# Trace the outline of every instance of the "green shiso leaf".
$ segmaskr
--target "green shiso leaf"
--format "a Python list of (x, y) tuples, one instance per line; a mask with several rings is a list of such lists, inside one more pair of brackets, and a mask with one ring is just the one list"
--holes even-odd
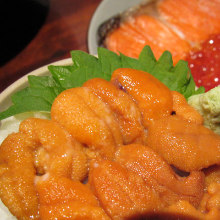
[(63, 66), (58, 66), (50, 65), (48, 68), (51, 74), (50, 76), (29, 76), (28, 78), (29, 86), (26, 88), (12, 95), (12, 106), (0, 113), (0, 120), (1, 120), (19, 113), (34, 111), (43, 111), (50, 112), (52, 104), (55, 98), (63, 91), (70, 88), (79, 87), (87, 80), (98, 77), (110, 81), (113, 71), (119, 68), (131, 68), (144, 71), (150, 73), (172, 90), (177, 91), (184, 95), (187, 98), (195, 94), (204, 93), (204, 87), (197, 89), (189, 68), (187, 62), (180, 60), (174, 68), (171, 52), (165, 51), (157, 61), (150, 47), (149, 46), (145, 46), (138, 59), (131, 58), (121, 54), (118, 55), (104, 48), (98, 48), (98, 58), (83, 51), (71, 51), (71, 56), (73, 61), (73, 65)]

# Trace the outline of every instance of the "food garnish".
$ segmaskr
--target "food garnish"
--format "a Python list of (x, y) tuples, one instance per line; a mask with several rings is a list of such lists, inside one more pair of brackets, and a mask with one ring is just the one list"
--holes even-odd
[(110, 80), (113, 71), (119, 68), (130, 68), (145, 71), (149, 73), (158, 79), (170, 89), (174, 91), (177, 91), (182, 94), (187, 98), (195, 94), (203, 93), (205, 88), (201, 87), (197, 89), (189, 68), (186, 61), (180, 60), (174, 67), (173, 64), (171, 52), (165, 51), (157, 61), (153, 53), (149, 46), (145, 46), (138, 59), (131, 58), (122, 54), (118, 55), (104, 48), (98, 48), (98, 57), (86, 53), (82, 51), (72, 51), (71, 53), (73, 64), (66, 66), (56, 66), (50, 65), (48, 68), (51, 73), (51, 76), (28, 76), (29, 87), (26, 88), (12, 95), (12, 106), (0, 113), (0, 120), (1, 120), (19, 113), (35, 111), (50, 112), (53, 101), (61, 92), (67, 89), (81, 86), (87, 80), (98, 77), (106, 80)]
[(205, 93), (191, 96), (188, 100), (188, 103), (200, 113), (204, 119), (204, 126), (212, 130), (216, 133), (220, 135), (220, 86), (218, 86), (214, 88)]

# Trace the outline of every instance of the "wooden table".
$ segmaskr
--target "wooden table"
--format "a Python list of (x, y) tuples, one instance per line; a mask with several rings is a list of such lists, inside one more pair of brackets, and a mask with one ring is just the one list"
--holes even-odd
[(70, 57), (70, 50), (82, 50), (88, 52), (87, 43), (87, 34), (90, 21), (94, 12), (101, 0), (50, 0), (50, 7), (48, 15), (45, 22), (35, 37), (17, 56), (0, 68), (0, 92), (20, 77), (37, 68), (55, 61)]

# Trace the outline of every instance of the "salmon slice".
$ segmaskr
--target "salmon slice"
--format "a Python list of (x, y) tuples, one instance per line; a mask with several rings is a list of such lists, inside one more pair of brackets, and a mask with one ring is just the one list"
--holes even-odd
[(112, 51), (118, 53), (120, 52), (127, 56), (137, 58), (139, 55), (144, 46), (144, 45), (149, 44), (144, 37), (140, 34), (131, 26), (129, 26), (129, 23), (124, 23), (117, 29), (109, 35), (106, 39), (105, 43), (107, 48)]
[(192, 1), (184, 0), (163, 0), (158, 5), (158, 10), (162, 19), (169, 23), (171, 27), (175, 28), (177, 31), (182, 32), (184, 36), (187, 40), (192, 42), (199, 43), (205, 40), (211, 34), (215, 34), (220, 32), (220, 17), (219, 13), (220, 9), (220, 1), (216, 0), (212, 1), (202, 0), (190, 0)]
[(172, 53), (174, 62), (175, 63), (180, 59), (184, 59), (186, 55), (190, 49), (190, 45), (186, 41), (182, 39), (170, 28), (160, 21), (153, 17), (145, 15), (139, 15), (130, 19), (126, 22), (122, 23), (120, 27), (111, 33), (109, 35), (106, 40), (106, 45), (108, 49), (113, 51), (117, 53), (120, 52), (128, 56), (132, 57), (137, 58), (141, 51), (145, 45), (150, 45), (153, 51), (156, 58), (158, 59), (165, 50), (169, 50)]
[(220, 12), (219, 14), (220, 8), (220, 1), (218, 0), (206, 1), (208, 0), (200, 0), (200, 6), (199, 6), (201, 10), (208, 14), (207, 16), (210, 16), (215, 18), (219, 20), (218, 21), (220, 20)]

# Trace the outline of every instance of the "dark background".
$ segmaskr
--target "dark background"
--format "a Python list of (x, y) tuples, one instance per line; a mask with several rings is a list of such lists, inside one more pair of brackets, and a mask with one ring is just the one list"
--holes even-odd
[(0, 19), (1, 23), (0, 40), (0, 92), (20, 77), (37, 68), (55, 61), (70, 57), (70, 50), (82, 50), (88, 52), (87, 43), (87, 36), (89, 24), (92, 16), (94, 12), (101, 0), (0, 0)]
[(0, 4), (1, 4), (0, 8), (1, 24), (1, 29), (0, 40), (1, 44), (0, 57), (0, 67), (7, 63), (10, 59), (14, 58), (34, 37), (44, 23), (48, 14), (50, 5), (48, 0), (20, 0), (14, 1), (6, 0), (2, 0)]

